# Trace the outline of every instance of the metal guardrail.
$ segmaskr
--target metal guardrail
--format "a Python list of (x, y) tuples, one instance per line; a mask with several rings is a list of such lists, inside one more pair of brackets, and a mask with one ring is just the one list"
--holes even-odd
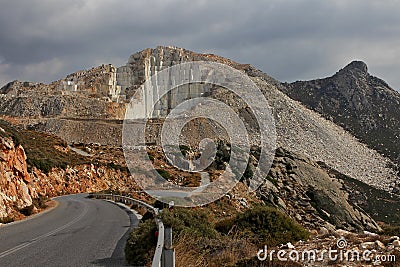
[[(175, 266), (175, 263), (167, 262), (163, 262), (164, 240), (164, 225), (162, 221), (156, 217), (156, 221), (158, 229), (158, 237), (157, 244), (154, 256), (153, 255), (152, 267)], [(92, 193), (89, 195), (95, 198), (110, 200), (117, 202), (121, 202), (127, 204), (134, 204), (142, 207), (151, 212), (155, 215), (159, 215), (159, 210), (156, 208), (142, 201), (132, 198), (124, 196), (118, 195), (108, 194)]]

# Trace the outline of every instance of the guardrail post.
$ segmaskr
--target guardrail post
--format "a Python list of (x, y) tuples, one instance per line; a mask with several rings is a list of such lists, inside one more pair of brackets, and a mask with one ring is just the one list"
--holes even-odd
[(172, 244), (172, 228), (168, 227), (164, 229), (164, 246), (162, 256), (162, 267), (175, 267), (175, 251)]

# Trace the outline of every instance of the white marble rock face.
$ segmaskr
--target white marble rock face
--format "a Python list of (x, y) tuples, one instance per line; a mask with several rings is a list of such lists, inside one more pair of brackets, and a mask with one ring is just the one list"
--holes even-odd
[[(170, 76), (166, 81), (164, 76), (157, 76), (157, 80), (151, 77), (155, 75), (160, 71), (168, 67), (176, 64), (182, 62), (190, 61), (190, 58), (184, 55), (183, 50), (174, 48), (173, 49), (161, 47), (132, 55), (126, 65), (117, 69), (117, 85), (121, 86), (121, 93), (127, 95), (127, 89), (131, 87), (137, 87), (135, 97), (140, 97), (143, 103), (139, 104), (140, 101), (131, 101), (135, 106), (135, 110), (134, 119), (149, 118), (158, 118), (166, 116), (170, 110), (175, 108), (179, 104), (188, 99), (199, 97), (206, 92), (210, 91), (211, 85), (195, 84), (191, 84), (178, 86), (178, 82), (185, 77)], [(168, 85), (175, 87), (171, 93), (163, 96), (160, 93), (165, 91), (165, 88), (159, 88)], [(139, 87), (144, 81), (151, 81), (149, 88)], [(180, 74), (184, 76), (190, 75), (182, 71)], [(153, 106), (155, 106), (154, 112), (151, 112)], [(137, 90), (142, 90), (138, 94)]]

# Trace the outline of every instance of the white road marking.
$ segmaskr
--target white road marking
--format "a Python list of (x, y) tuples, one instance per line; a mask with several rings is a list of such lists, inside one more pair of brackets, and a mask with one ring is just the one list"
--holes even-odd
[(29, 241), (27, 241), (19, 245), (12, 248), (1, 253), (0, 254), (0, 258), (2, 258), (16, 252), (33, 244), (41, 240), (57, 233), (63, 230), (77, 222), (81, 219), (87, 214), (88, 210), (87, 204), (85, 202), (81, 202), (84, 204), (84, 211), (77, 217), (73, 220), (66, 224), (52, 231), (35, 238)]

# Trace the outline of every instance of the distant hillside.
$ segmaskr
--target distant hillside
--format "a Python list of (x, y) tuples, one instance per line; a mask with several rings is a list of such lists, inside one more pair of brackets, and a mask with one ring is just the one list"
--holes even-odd
[(289, 84), (284, 84), (280, 89), (293, 99), (301, 102), (309, 108), (321, 114), (326, 118), (331, 120), (343, 127), (372, 148), (395, 161), (400, 162), (400, 93), (394, 90), (384, 81), (369, 74), (367, 66), (364, 62), (354, 61), (331, 77), (308, 81), (300, 81)]

